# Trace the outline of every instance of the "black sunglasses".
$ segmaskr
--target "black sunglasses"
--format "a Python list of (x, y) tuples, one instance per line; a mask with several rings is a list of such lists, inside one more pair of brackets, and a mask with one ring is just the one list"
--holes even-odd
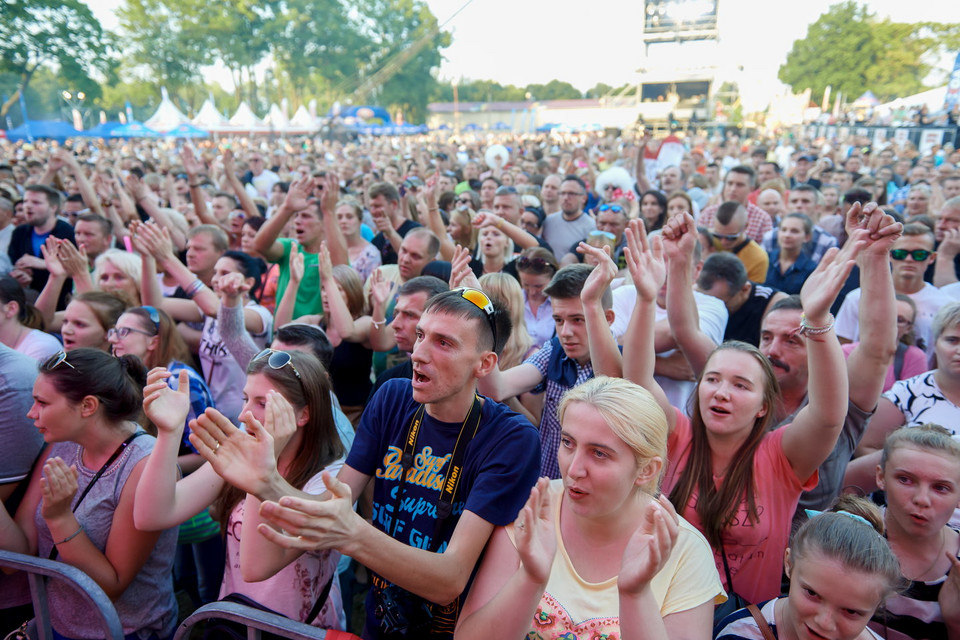
[(291, 354), (288, 352), (265, 348), (252, 359), (252, 362), (258, 361), (267, 356), (267, 363), (272, 369), (277, 370), (289, 365), (296, 376), (302, 385), (302, 376), (293, 363)]
[(908, 254), (914, 261), (921, 262), (932, 256), (932, 251), (920, 249), (915, 250), (897, 249), (890, 250), (890, 255), (893, 260), (900, 261), (906, 260)]

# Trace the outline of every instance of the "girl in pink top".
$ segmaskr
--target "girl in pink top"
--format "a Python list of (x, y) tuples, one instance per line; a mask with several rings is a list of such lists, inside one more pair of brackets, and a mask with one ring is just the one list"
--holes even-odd
[[(790, 425), (769, 433), (780, 390), (771, 364), (754, 346), (730, 341), (717, 348), (699, 331), (690, 283), (693, 251), (697, 236), (694, 220), (687, 214), (671, 219), (650, 248), (640, 225), (632, 223), (628, 235), (628, 265), (639, 295), (625, 340), (625, 351), (635, 357), (624, 358), (624, 375), (652, 392), (666, 412), (670, 428), (667, 469), (663, 487), (680, 514), (703, 533), (712, 546), (719, 573), (726, 583), (725, 563), (733, 582), (724, 586), (752, 603), (778, 596), (782, 563), (792, 520), (801, 492), (817, 485), (817, 469), (835, 447), (847, 411), (848, 384), (841, 347), (832, 329), (833, 319), (828, 310), (844, 282), (863, 243), (853, 236), (842, 254), (830, 251), (807, 281), (801, 294), (805, 315), (808, 362), (810, 371), (809, 403)], [(653, 377), (654, 304), (669, 270), (667, 302), (672, 335), (696, 371), (702, 371), (693, 400), (690, 421), (670, 404)]]

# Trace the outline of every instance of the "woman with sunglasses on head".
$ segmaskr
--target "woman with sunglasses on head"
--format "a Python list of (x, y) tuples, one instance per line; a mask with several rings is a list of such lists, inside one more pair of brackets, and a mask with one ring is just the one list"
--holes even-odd
[(557, 410), (563, 428), (558, 457), (562, 479), (549, 482), (542, 477), (514, 524), (494, 530), (455, 631), (457, 640), (494, 637), (610, 638), (708, 638), (715, 600), (723, 600), (723, 591), (705, 538), (677, 514), (658, 488), (666, 460), (668, 429), (665, 415), (650, 392), (621, 378), (597, 377), (567, 391)]
[(552, 306), (549, 298), (543, 291), (559, 268), (559, 264), (551, 251), (541, 247), (535, 247), (524, 250), (516, 261), (517, 270), (524, 297), (524, 317), (528, 331), (538, 348), (551, 339), (555, 333), (555, 322), (552, 316)]
[[(171, 525), (147, 532), (134, 527), (137, 488), (144, 482), (142, 474), (156, 442), (134, 422), (140, 417), (146, 370), (135, 357), (113, 358), (101, 350), (82, 348), (56, 354), (42, 364), (33, 391), (34, 403), (28, 415), (49, 445), (34, 469), (26, 494), (13, 520), (4, 508), (0, 508), (0, 546), (7, 550), (53, 558), (79, 568), (92, 578), (112, 600), (128, 640), (171, 638), (178, 619), (170, 576), (178, 531)], [(103, 631), (89, 612), (89, 604), (67, 584), (52, 580), (47, 587), (54, 638), (95, 638)]]
[[(190, 409), (185, 420), (186, 424), (203, 414), (206, 409), (215, 406), (212, 394), (200, 374), (186, 364), (192, 357), (175, 324), (165, 312), (149, 306), (128, 309), (118, 320), (116, 326), (107, 332), (115, 357), (136, 356), (149, 369), (164, 366), (171, 374), (170, 383), (175, 384), (180, 371), (185, 371), (189, 382)], [(181, 526), (174, 573), (179, 585), (183, 585), (198, 606), (215, 600), (223, 569), (222, 557), (223, 553), (219, 526), (205, 511)], [(178, 461), (179, 467), (184, 474), (190, 474), (204, 462), (202, 458), (186, 437), (181, 440)], [(186, 580), (189, 584), (182, 582), (190, 575), (196, 575), (196, 581)]]
[(151, 531), (179, 524), (213, 505), (226, 532), (227, 562), (219, 596), (237, 593), (290, 618), (324, 628), (343, 629), (344, 619), (339, 586), (335, 578), (338, 553), (289, 554), (267, 542), (258, 531), (260, 501), (227, 483), (226, 476), (249, 473), (252, 464), (208, 441), (207, 426), (225, 441), (229, 436), (255, 439), (259, 455), (272, 456), (291, 493), (319, 494), (325, 490), (320, 473), (326, 470), (335, 475), (341, 464), (344, 450), (333, 421), (328, 378), (319, 361), (310, 354), (265, 349), (251, 360), (243, 389), (244, 403), (241, 419), (247, 428), (244, 435), (221, 412), (211, 408), (191, 424), (191, 441), (203, 454), (217, 455), (223, 478), (208, 461), (187, 477), (178, 480), (177, 455), (189, 406), (186, 374), (180, 374), (176, 391), (167, 386), (171, 373), (161, 367), (151, 371), (144, 392), (144, 409), (159, 431), (155, 453), (148, 462), (137, 498), (143, 501), (134, 514), (138, 527)]

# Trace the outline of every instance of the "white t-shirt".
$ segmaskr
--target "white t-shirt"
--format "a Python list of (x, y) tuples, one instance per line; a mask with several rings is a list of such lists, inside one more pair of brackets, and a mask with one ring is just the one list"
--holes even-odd
[[(948, 294), (926, 282), (924, 288), (913, 294), (908, 294), (913, 300), (917, 308), (917, 313), (914, 324), (914, 336), (923, 341), (925, 353), (930, 357), (934, 351), (932, 336), (932, 320), (940, 307), (952, 301)], [(857, 288), (849, 292), (843, 302), (836, 318), (835, 331), (838, 336), (856, 342), (860, 340), (858, 318), (861, 289)]]
[(42, 362), (63, 349), (62, 345), (55, 337), (50, 334), (34, 329), (27, 334), (16, 347), (15, 350), (37, 360), (38, 362)]
[[(722, 344), (729, 315), (725, 304), (718, 298), (694, 290), (694, 296), (698, 311), (700, 329), (718, 345)], [(613, 290), (613, 308), (615, 312), (615, 320), (611, 327), (618, 343), (626, 331), (637, 297), (636, 288), (630, 284)], [(686, 411), (688, 399), (696, 387), (696, 381), (678, 380), (657, 375), (655, 379), (663, 389), (672, 406), (678, 407)], [(656, 306), (656, 322), (663, 320), (668, 316), (666, 310)], [(675, 348), (656, 355), (665, 357), (674, 354)]]

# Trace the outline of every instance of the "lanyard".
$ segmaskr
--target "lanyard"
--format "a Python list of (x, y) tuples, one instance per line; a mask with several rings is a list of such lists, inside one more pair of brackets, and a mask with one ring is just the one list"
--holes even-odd
[[(75, 513), (82, 502), (94, 485), (111, 465), (113, 464), (131, 442), (140, 435), (144, 435), (145, 431), (137, 431), (122, 442), (110, 457), (95, 474), (74, 505), (71, 511)], [(57, 559), (58, 549), (54, 546), (50, 555), (51, 560)]]
[[(462, 474), (463, 460), (466, 447), (478, 431), (482, 412), (480, 396), (475, 394), (471, 410), (464, 420), (457, 438), (436, 508), (437, 512), (437, 519), (430, 544), (433, 545), (437, 538), (444, 520), (451, 514), (454, 500)], [(392, 537), (396, 535), (401, 502), (404, 494), (408, 473), (413, 466), (415, 447), (423, 420), (424, 406), (421, 404), (413, 416), (405, 438), (401, 462), (402, 471), (393, 513), (394, 523)], [(473, 423), (473, 431), (468, 431), (469, 423)]]

